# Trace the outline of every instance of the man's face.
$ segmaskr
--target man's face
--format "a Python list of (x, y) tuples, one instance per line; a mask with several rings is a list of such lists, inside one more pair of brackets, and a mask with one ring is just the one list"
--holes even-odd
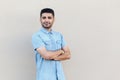
[(43, 13), (40, 18), (41, 24), (44, 28), (49, 29), (52, 27), (54, 20), (54, 18), (52, 14), (50, 13)]

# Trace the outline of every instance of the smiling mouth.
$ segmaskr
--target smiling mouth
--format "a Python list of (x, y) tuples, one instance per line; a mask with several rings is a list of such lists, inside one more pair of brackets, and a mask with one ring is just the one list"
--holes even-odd
[(43, 25), (47, 26), (50, 24), (47, 23)]
[(46, 24), (46, 26), (50, 24), (51, 23), (46, 22), (48, 23), (44, 23), (45, 26)]

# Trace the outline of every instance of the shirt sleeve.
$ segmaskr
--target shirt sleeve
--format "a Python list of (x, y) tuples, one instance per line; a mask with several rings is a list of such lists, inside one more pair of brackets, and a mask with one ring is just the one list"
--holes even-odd
[(40, 36), (38, 35), (33, 35), (32, 38), (32, 44), (35, 51), (38, 47), (39, 48), (45, 46), (45, 45), (42, 40)]
[(63, 47), (67, 45), (67, 44), (62, 34), (61, 35), (61, 42), (62, 40), (61, 46)]

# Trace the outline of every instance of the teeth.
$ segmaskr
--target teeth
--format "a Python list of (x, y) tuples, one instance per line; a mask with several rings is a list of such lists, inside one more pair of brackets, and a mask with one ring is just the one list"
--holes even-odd
[(48, 24), (50, 23), (45, 23)]
[(43, 24), (48, 24), (48, 22), (47, 22)]

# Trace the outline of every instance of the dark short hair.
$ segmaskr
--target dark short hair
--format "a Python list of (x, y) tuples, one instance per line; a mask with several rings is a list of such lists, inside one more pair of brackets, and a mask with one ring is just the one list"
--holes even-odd
[(43, 9), (42, 9), (40, 13), (40, 17), (41, 17), (43, 13), (50, 13), (54, 16), (53, 17), (55, 16), (54, 11), (53, 9), (49, 8), (45, 8)]

